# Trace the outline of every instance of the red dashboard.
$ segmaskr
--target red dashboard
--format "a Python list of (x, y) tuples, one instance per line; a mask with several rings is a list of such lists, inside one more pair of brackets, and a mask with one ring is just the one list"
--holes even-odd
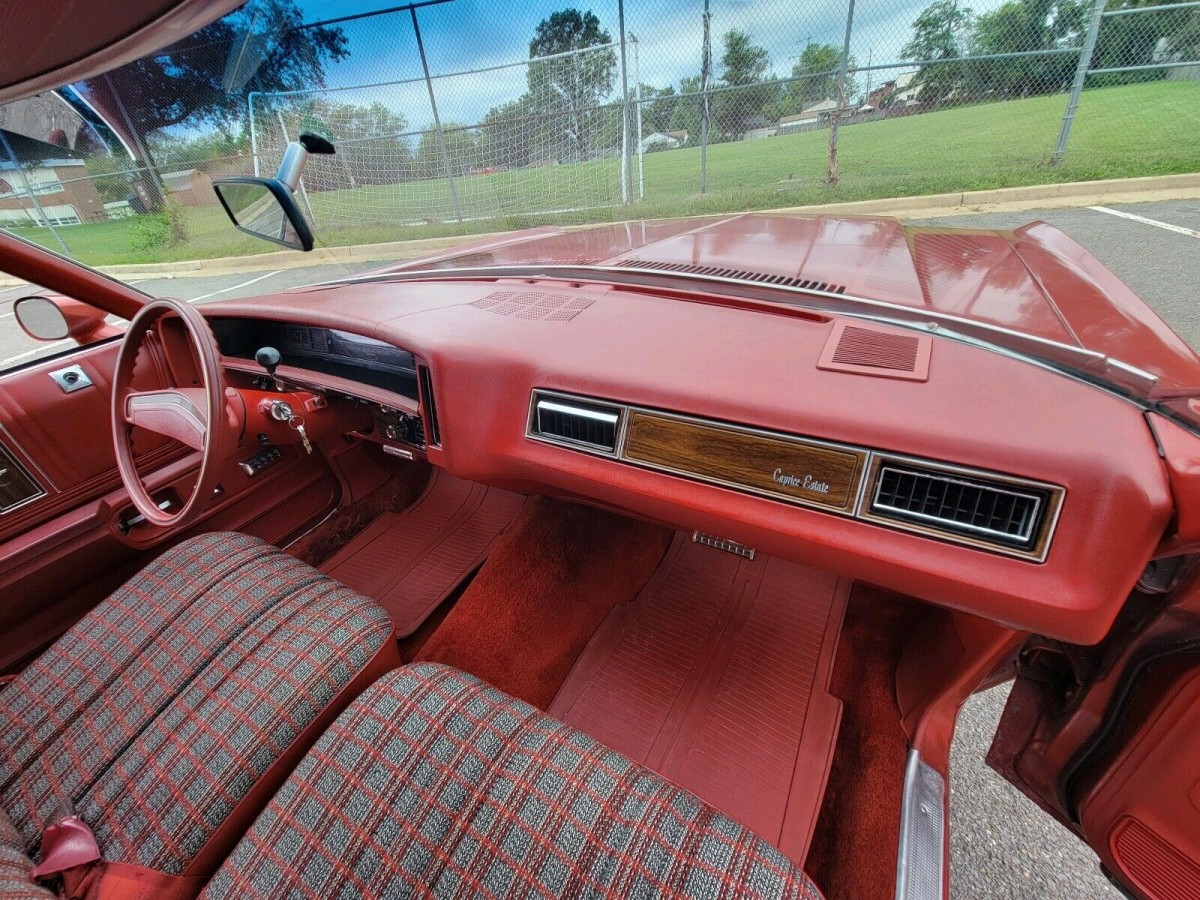
[[(605, 286), (483, 279), (425, 284), (383, 282), (320, 287), (208, 307), (208, 314), (344, 329), (401, 347), (430, 369), (440, 445), (427, 448), (428, 459), (462, 478), (570, 497), (720, 536), (780, 556), (892, 588), (1017, 628), (1079, 643), (1093, 643), (1104, 634), (1165, 534), (1173, 508), (1168, 476), (1141, 408), (1117, 396), (1028, 362), (947, 338), (932, 337), (924, 381), (819, 366), (838, 320), (787, 308), (753, 311)], [(529, 438), (530, 403), (535, 388), (653, 411), (959, 467), (1061, 488), (1061, 508), (1043, 560), (1011, 557), (757, 493)]]

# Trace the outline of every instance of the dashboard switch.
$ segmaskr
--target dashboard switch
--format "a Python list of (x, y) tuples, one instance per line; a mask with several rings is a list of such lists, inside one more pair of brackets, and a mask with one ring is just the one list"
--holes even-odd
[(278, 446), (269, 446), (238, 464), (248, 477), (253, 477), (267, 467), (281, 460), (283, 456), (282, 451)]

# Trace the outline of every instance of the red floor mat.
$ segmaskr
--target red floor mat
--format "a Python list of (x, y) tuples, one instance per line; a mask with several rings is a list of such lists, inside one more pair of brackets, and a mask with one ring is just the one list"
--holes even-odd
[(391, 614), (398, 638), (410, 635), (462, 580), (484, 560), (494, 542), (514, 518), (527, 498), (521, 495), (454, 478), (436, 467), (423, 494), (413, 505), (399, 513), (386, 513), (320, 567), (324, 572), (381, 603)]
[(804, 863), (836, 743), (842, 704), (827, 691), (849, 583), (827, 574), (761, 555), (753, 561), (691, 542), (690, 536), (678, 534), (658, 570), (634, 602), (613, 610), (584, 651), (549, 712), (687, 788), (776, 845), (793, 860)]

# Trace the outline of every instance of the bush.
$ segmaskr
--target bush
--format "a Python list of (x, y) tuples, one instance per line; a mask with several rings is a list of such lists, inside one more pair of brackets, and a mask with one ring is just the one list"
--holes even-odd
[(182, 205), (170, 198), (162, 210), (137, 216), (131, 222), (129, 231), (132, 250), (147, 250), (175, 246), (185, 242), (187, 238)]

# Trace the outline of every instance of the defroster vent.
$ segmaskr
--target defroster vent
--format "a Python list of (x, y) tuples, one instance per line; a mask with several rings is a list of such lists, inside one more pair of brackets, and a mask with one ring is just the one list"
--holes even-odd
[(529, 431), (530, 436), (554, 443), (559, 443), (608, 455), (615, 455), (619, 430), (623, 413), (623, 408), (562, 395), (535, 392)]
[(966, 473), (946, 472), (886, 459), (878, 463), (867, 516), (920, 526), (920, 530), (930, 530), (1032, 555), (1036, 554), (1048, 518), (1059, 500), (1058, 489), (1031, 484), (994, 481)]

